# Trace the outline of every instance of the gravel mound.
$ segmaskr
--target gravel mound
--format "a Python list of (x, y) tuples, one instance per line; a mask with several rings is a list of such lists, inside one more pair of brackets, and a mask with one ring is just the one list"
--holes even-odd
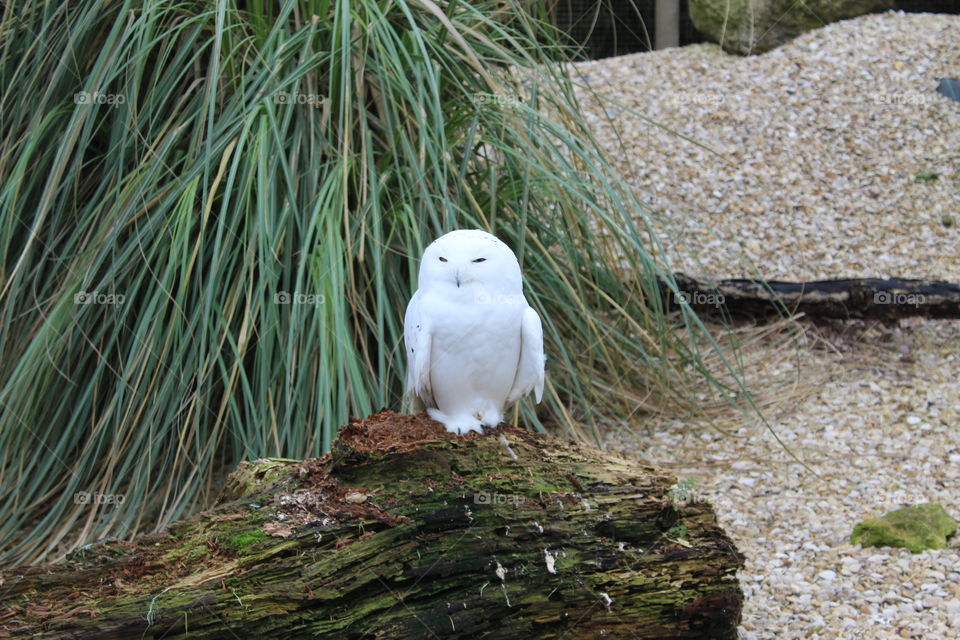
[[(596, 134), (619, 170), (672, 224), (682, 251), (669, 250), (674, 269), (698, 276), (737, 277), (752, 275), (751, 266), (737, 258), (745, 253), (765, 278), (796, 280), (892, 276), (960, 280), (960, 104), (937, 93), (938, 78), (960, 76), (960, 16), (890, 12), (831, 24), (764, 55), (744, 58), (726, 54), (716, 45), (704, 44), (576, 64), (575, 69), (594, 91), (623, 108), (608, 104), (605, 114), (585, 90), (579, 93)], [(698, 146), (641, 119), (639, 114), (706, 147)], [(626, 150), (619, 150), (615, 129), (619, 130)]]

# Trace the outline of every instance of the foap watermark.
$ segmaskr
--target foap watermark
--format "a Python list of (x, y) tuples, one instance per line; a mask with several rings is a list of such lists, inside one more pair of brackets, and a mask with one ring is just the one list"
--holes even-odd
[(495, 492), (478, 492), (473, 495), (474, 504), (484, 504), (488, 505), (495, 504), (508, 504), (519, 505), (525, 503), (526, 497), (509, 494), (503, 494)]
[(698, 478), (693, 477), (678, 481), (670, 490), (669, 497), (670, 502), (676, 506), (680, 507), (692, 504), (707, 503), (707, 498), (695, 489), (695, 485)]
[(297, 292), (291, 292), (281, 291), (274, 294), (274, 303), (284, 305), (290, 304), (301, 305), (318, 305), (326, 303), (324, 294), (317, 294)]
[(274, 102), (277, 104), (304, 104), (314, 106), (321, 106), (325, 100), (325, 96), (318, 94), (294, 92), (279, 92), (274, 94)]
[(918, 306), (926, 303), (925, 295), (917, 293), (908, 293), (892, 291), (879, 291), (874, 293), (874, 304), (879, 305)]
[(113, 293), (104, 293), (97, 291), (90, 292), (82, 290), (74, 294), (74, 303), (84, 305), (88, 304), (109, 305), (121, 305), (125, 303), (125, 295)]
[(514, 96), (500, 94), (480, 93), (476, 93), (471, 96), (473, 103), (477, 105), (492, 104), (496, 104), (501, 106), (518, 107), (524, 104), (522, 100)]
[(724, 94), (720, 93), (700, 92), (677, 92), (670, 95), (670, 101), (675, 105), (709, 105), (718, 106), (724, 102), (726, 98)]
[(105, 93), (97, 92), (76, 92), (73, 97), (74, 103), (78, 105), (85, 104), (106, 105), (115, 107), (125, 103), (126, 99), (124, 94)]
[(474, 304), (483, 305), (520, 305), (526, 303), (523, 294), (503, 294), (499, 293), (493, 294), (482, 292), (474, 295)]
[(78, 491), (74, 494), (73, 499), (75, 504), (87, 505), (91, 504), (104, 505), (123, 504), (125, 498), (125, 494), (112, 494), (97, 492)]
[(725, 296), (721, 293), (707, 293), (700, 291), (689, 292), (683, 291), (678, 291), (675, 298), (677, 304), (698, 305), (706, 305), (719, 307), (725, 304)]
[(924, 93), (916, 92), (904, 92), (902, 93), (878, 93), (872, 94), (872, 100), (874, 104), (883, 105), (924, 105), (930, 102), (930, 96)]

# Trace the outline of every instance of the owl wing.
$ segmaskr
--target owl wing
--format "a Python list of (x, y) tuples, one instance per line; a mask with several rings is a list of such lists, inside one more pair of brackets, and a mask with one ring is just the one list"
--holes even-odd
[(508, 401), (513, 402), (532, 390), (534, 391), (537, 404), (541, 401), (544, 383), (545, 371), (545, 358), (543, 348), (543, 333), (541, 319), (534, 309), (527, 306), (522, 317), (520, 355), (516, 374), (513, 386), (508, 396)]
[(411, 405), (412, 410), (416, 411), (434, 405), (430, 375), (431, 349), (432, 337), (429, 324), (421, 308), (423, 297), (419, 289), (412, 297), (406, 309), (404, 320), (404, 340), (408, 362), (407, 370), (406, 393)]

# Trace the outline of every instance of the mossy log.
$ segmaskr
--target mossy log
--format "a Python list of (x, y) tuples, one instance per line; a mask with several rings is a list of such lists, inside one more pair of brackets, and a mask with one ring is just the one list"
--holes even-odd
[(670, 308), (677, 309), (683, 300), (700, 314), (744, 314), (755, 318), (779, 314), (783, 312), (800, 313), (813, 317), (840, 319), (868, 319), (887, 320), (915, 316), (952, 319), (960, 318), (960, 285), (944, 281), (894, 278), (890, 279), (845, 279), (802, 282), (765, 281), (746, 279), (726, 279), (709, 282), (698, 280), (677, 272), (674, 277), (679, 294), (675, 294), (662, 282), (661, 291)]
[(735, 638), (743, 597), (735, 576), (744, 559), (718, 525), (709, 503), (688, 500), (671, 476), (629, 457), (558, 438), (503, 426), (486, 434), (452, 435), (424, 415), (406, 416), (383, 412), (343, 427), (330, 455), (303, 461), (273, 459), (244, 463), (232, 474), (216, 507), (134, 541), (112, 541), (91, 546), (58, 564), (15, 568), (0, 573), (0, 636), (42, 638), (475, 638)]

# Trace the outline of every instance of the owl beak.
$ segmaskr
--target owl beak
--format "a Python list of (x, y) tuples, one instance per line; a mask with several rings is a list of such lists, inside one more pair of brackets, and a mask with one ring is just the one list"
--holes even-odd
[(457, 270), (455, 278), (457, 287), (460, 288), (461, 284), (460, 274), (459, 270)]

